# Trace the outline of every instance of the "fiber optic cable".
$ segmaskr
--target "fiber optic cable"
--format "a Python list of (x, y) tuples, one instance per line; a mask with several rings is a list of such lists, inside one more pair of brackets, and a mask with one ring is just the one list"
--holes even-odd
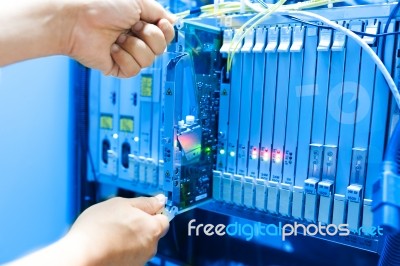
[[(333, 30), (333, 28), (332, 27), (307, 21), (293, 16), (289, 16), (285, 15), (284, 16), (289, 18), (295, 21), (301, 22), (301, 23), (312, 26), (317, 27), (321, 29), (329, 29)], [(357, 34), (358, 35), (364, 36), (373, 37), (377, 38), (392, 35), (399, 35), (400, 33), (399, 31), (394, 32), (382, 33), (373, 34), (359, 31), (351, 30), (353, 32)]]
[(384, 77), (391, 91), (396, 102), (398, 107), (400, 108), (400, 94), (396, 85), (393, 79), (383, 63), (376, 53), (372, 50), (370, 46), (357, 35), (357, 34), (346, 28), (324, 17), (311, 12), (305, 11), (278, 11), (277, 14), (292, 15), (301, 15), (314, 18), (328, 25), (334, 29), (343, 32), (347, 37), (351, 38), (363, 48), (372, 59), (379, 69)]
[[(234, 36), (229, 51), (227, 63), (227, 72), (229, 72), (231, 67), (233, 57), (240, 43), (245, 37), (248, 33), (264, 21), (277, 10), (305, 9), (328, 4), (329, 3), (340, 2), (341, 0), (336, 1), (334, 0), (312, 0), (289, 5), (282, 5), (287, 1), (285, 0), (280, 1), (273, 5), (266, 5), (270, 7), (267, 9), (264, 8), (265, 5), (261, 3), (258, 5), (252, 3), (248, 0), (245, 0), (246, 5), (251, 9), (259, 13), (243, 25)], [(249, 27), (243, 33), (243, 31), (248, 25)], [(232, 48), (232, 43), (234, 45)]]
[[(258, 4), (252, 3), (248, 0), (245, 0), (246, 7), (258, 13), (240, 27), (234, 36), (230, 44), (227, 63), (227, 72), (229, 72), (232, 64), (233, 57), (239, 45), (248, 33), (264, 21), (274, 13), (293, 17), (293, 15), (299, 15), (313, 18), (327, 25), (331, 28), (342, 32), (347, 36), (355, 40), (369, 55), (382, 73), (390, 89), (397, 104), (400, 109), (400, 94), (393, 79), (381, 60), (373, 51), (357, 34), (368, 36), (370, 35), (366, 33), (354, 32), (324, 17), (311, 12), (299, 11), (299, 9), (306, 9), (342, 1), (340, 0), (314, 0), (296, 3), (297, 4), (283, 5), (287, 0), (281, 0), (274, 4), (266, 4), (260, 0)], [(241, 3), (235, 2), (218, 3), (218, 10), (217, 14), (214, 13), (216, 10), (214, 5), (208, 5), (201, 8), (199, 12), (204, 12), (206, 16), (225, 14), (231, 12), (239, 12), (240, 10)], [(177, 15), (183, 17), (193, 13), (192, 11), (185, 11)], [(396, 33), (385, 33), (372, 36), (374, 37), (378, 37)], [(297, 18), (294, 18), (306, 24), (312, 24)], [(326, 27), (322, 25), (318, 25), (318, 27)]]
[[(227, 72), (229, 72), (232, 64), (233, 57), (240, 43), (245, 37), (248, 33), (256, 27), (262, 22), (266, 20), (269, 16), (279, 9), (286, 1), (287, 0), (279, 0), (278, 2), (268, 9), (262, 13), (260, 13), (255, 16), (247, 22), (238, 30), (238, 34), (235, 34), (235, 35), (230, 45), (227, 63)], [(243, 32), (243, 30), (249, 25), (251, 26), (248, 28)], [(248, 3), (248, 1), (245, 2)]]

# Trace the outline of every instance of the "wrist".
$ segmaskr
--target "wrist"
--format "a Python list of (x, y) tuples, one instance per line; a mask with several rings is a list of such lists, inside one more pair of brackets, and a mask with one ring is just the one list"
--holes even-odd
[(61, 254), (68, 256), (68, 257), (64, 259), (66, 265), (92, 266), (96, 265), (92, 255), (91, 247), (87, 245), (85, 240), (74, 234), (69, 233), (61, 239), (56, 243), (57, 248)]
[(78, 19), (80, 11), (84, 1), (64, 0), (57, 0), (59, 1), (54, 1), (55, 5), (54, 9), (55, 13), (55, 21), (50, 25), (51, 29), (50, 32), (55, 32), (56, 34), (55, 38), (56, 44), (55, 42), (57, 53), (62, 55), (71, 56), (72, 46), (73, 48), (74, 32), (74, 28)]
[(59, 245), (59, 249), (63, 254), (67, 254), (68, 256), (65, 261), (67, 262), (66, 265), (92, 266), (103, 265), (106, 260), (106, 252), (99, 247), (101, 246), (97, 246), (89, 236), (85, 234), (80, 234), (80, 232), (74, 232), (73, 228), (69, 233), (59, 240), (58, 245)]

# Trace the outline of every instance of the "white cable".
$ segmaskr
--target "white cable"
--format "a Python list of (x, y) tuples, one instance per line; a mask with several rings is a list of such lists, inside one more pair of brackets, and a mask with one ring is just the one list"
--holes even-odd
[(250, 0), (244, 0), (245, 5), (248, 6), (248, 7), (256, 12), (261, 13), (266, 11), (266, 8), (263, 7), (250, 2)]
[(400, 108), (400, 94), (398, 89), (393, 79), (383, 63), (377, 55), (366, 42), (361, 39), (360, 37), (350, 30), (324, 17), (311, 12), (305, 11), (276, 11), (276, 14), (291, 15), (301, 15), (311, 17), (316, 19), (328, 25), (334, 29), (342, 32), (346, 35), (351, 38), (355, 41), (365, 50), (375, 63), (380, 71), (381, 71), (391, 91), (396, 102), (398, 107)]
[(219, 0), (214, 0), (214, 14), (218, 14), (219, 8)]
[(246, 5), (244, 0), (240, 0), (241, 5), (240, 8), (240, 12), (241, 14), (245, 13), (245, 7)]

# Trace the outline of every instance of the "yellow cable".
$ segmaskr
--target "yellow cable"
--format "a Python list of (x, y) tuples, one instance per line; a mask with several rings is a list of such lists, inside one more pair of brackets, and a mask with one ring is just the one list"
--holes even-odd
[[(269, 8), (263, 13), (258, 14), (240, 27), (239, 30), (238, 34), (241, 34), (239, 35), (235, 34), (235, 35), (230, 45), (229, 50), (227, 64), (227, 72), (229, 72), (231, 68), (233, 57), (236, 52), (237, 48), (242, 40), (243, 40), (248, 33), (256, 27), (262, 22), (266, 20), (266, 19), (283, 5), (286, 1), (287, 0), (280, 0), (275, 4), (273, 5)], [(243, 30), (250, 24), (251, 24), (249, 28), (247, 28), (243, 33)], [(234, 42), (234, 46), (233, 47), (231, 46)], [(231, 51), (232, 47), (233, 48), (232, 53)], [(252, 22), (255, 21), (254, 23)], [(236, 38), (236, 43), (235, 41)]]
[[(297, 9), (305, 9), (328, 4), (329, 0), (313, 0), (296, 4), (289, 5), (283, 6), (286, 0), (282, 0), (277, 3), (269, 8), (263, 13), (259, 13), (243, 25), (239, 30), (238, 34), (235, 34), (230, 46), (229, 51), (227, 63), (227, 71), (229, 72), (231, 68), (233, 57), (240, 43), (251, 30), (252, 30), (265, 20), (276, 11), (281, 8), (286, 10), (292, 9), (296, 10)], [(253, 22), (248, 29), (243, 33), (243, 29)], [(332, 0), (331, 3), (343, 1), (344, 0)], [(233, 51), (231, 53), (232, 44), (235, 40), (236, 42), (233, 47)]]
[[(214, 5), (205, 5), (200, 8), (202, 13), (203, 13), (202, 17), (208, 17), (214, 15), (220, 15), (229, 13), (240, 12), (240, 2), (222, 2), (224, 3), (219, 3), (218, 8), (218, 12), (215, 12)], [(312, 8), (321, 6), (329, 4), (329, 2), (333, 3), (342, 2), (345, 0), (331, 0), (333, 1), (325, 0), (310, 0), (308, 1), (300, 2), (293, 4), (285, 5), (281, 6), (282, 10), (298, 10)], [(180, 18), (183, 18), (191, 14), (189, 10), (174, 14)], [(266, 9), (262, 5), (255, 3), (257, 4), (252, 4), (257, 6), (261, 9)], [(247, 8), (246, 12), (247, 11), (254, 11), (254, 9)], [(269, 7), (272, 7), (274, 5), (268, 4)]]
[[(276, 11), (279, 10), (298, 10), (312, 8), (329, 4), (330, 3), (335, 3), (345, 1), (343, 0), (312, 0), (285, 5), (286, 0), (279, 0), (276, 4), (268, 5), (268, 9), (259, 4), (251, 4), (249, 3), (246, 5), (247, 11), (255, 11), (259, 13), (254, 16), (241, 26), (235, 34), (229, 46), (227, 64), (227, 71), (229, 72), (231, 68), (233, 58), (239, 45), (248, 33), (264, 21)], [(215, 8), (214, 4), (201, 7), (202, 17), (219, 16), (230, 13), (238, 12), (240, 11), (241, 3), (237, 2), (224, 2), (218, 4), (218, 12), (215, 12)], [(186, 11), (176, 14), (179, 17), (184, 17), (190, 15), (190, 11)], [(264, 9), (266, 11), (259, 11)]]

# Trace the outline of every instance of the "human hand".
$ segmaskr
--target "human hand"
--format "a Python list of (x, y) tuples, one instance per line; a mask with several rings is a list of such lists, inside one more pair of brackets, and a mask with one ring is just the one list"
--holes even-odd
[(63, 239), (63, 246), (81, 250), (82, 256), (77, 257), (86, 257), (84, 263), (78, 258), (76, 265), (144, 265), (150, 258), (154, 256), (157, 250), (157, 244), (160, 238), (165, 235), (168, 229), (169, 225), (168, 219), (163, 214), (156, 214), (165, 204), (165, 198), (162, 194), (158, 196), (149, 198), (141, 197), (132, 199), (118, 198), (114, 198), (92, 206), (82, 213), (78, 218), (67, 235)]
[(174, 37), (174, 30), (172, 24), (175, 20), (174, 16), (163, 9), (161, 5), (154, 0), (74, 0), (68, 15), (73, 17), (67, 21), (72, 21), (72, 27), (66, 29), (64, 54), (72, 57), (87, 67), (99, 69), (103, 74), (121, 77), (130, 77), (135, 75), (144, 67), (151, 65), (157, 55), (161, 54), (165, 50), (166, 46)]

